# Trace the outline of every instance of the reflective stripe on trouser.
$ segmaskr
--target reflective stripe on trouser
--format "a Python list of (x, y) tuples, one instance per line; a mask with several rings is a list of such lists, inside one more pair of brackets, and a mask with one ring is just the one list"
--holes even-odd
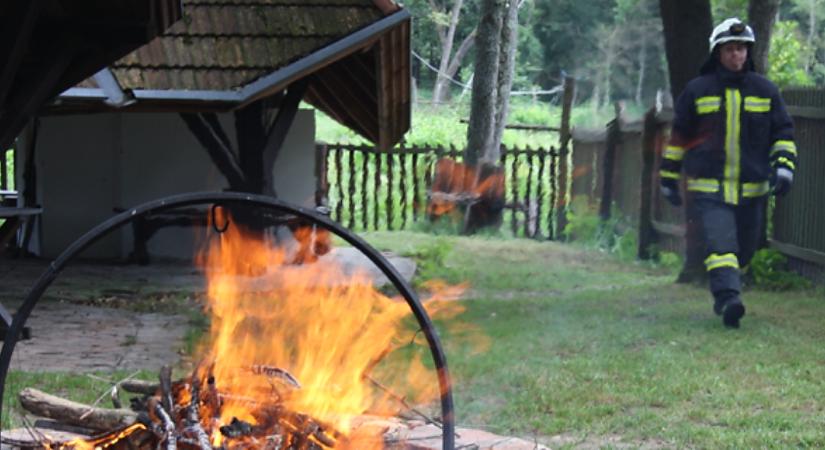
[(709, 275), (710, 289), (715, 298), (726, 298), (732, 295), (738, 295), (741, 289), (740, 267), (746, 267), (755, 252), (764, 223), (765, 197), (750, 199), (737, 205), (726, 204), (718, 195), (699, 195), (694, 200), (691, 213), (699, 222), (705, 245), (705, 265)]

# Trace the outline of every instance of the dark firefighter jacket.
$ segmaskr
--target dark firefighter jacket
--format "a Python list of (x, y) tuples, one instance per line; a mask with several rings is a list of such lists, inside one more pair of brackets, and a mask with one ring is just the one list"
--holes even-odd
[(713, 57), (703, 67), (701, 75), (690, 82), (677, 100), (670, 143), (665, 150), (660, 168), (660, 177), (679, 180), (682, 169), (687, 177), (687, 189), (694, 192), (719, 193), (724, 203), (737, 204), (744, 198), (763, 196), (769, 192), (769, 179), (777, 168), (782, 166), (794, 172), (797, 152), (793, 137), (793, 125), (777, 88), (772, 82), (752, 70), (752, 63), (748, 61), (747, 69), (739, 74), (726, 71)]

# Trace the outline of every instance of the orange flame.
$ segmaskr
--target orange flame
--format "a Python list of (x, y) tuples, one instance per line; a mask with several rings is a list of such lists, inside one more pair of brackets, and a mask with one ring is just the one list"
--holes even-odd
[(440, 159), (436, 164), (431, 198), (428, 207), (428, 214), (434, 218), (448, 214), (455, 210), (457, 205), (463, 202), (469, 203), (481, 199), (497, 200), (503, 198), (504, 190), (504, 179), (502, 171), (495, 171), (486, 174), (484, 168), (478, 169), (450, 159)]
[[(209, 365), (208, 371), (214, 378), (218, 391), (224, 395), (219, 421), (225, 425), (235, 418), (255, 424), (259, 407), (275, 399), (291, 410), (307, 414), (346, 434), (351, 431), (352, 419), (365, 413), (391, 415), (401, 410), (398, 400), (377, 388), (373, 377), (381, 377), (381, 384), (406, 397), (408, 402), (429, 402), (438, 398), (439, 392), (435, 371), (421, 360), (402, 357), (395, 350), (409, 345), (417, 330), (410, 318), (410, 309), (403, 300), (384, 296), (372, 286), (371, 279), (364, 273), (346, 274), (342, 268), (325, 260), (305, 265), (289, 265), (293, 258), (284, 250), (268, 243), (260, 235), (244, 232), (239, 226), (232, 226), (211, 243), (198, 259), (207, 272), (207, 308), (211, 318), (208, 340), (199, 351), (199, 357)], [(401, 362), (407, 365), (402, 375), (397, 369), (381, 370), (381, 366)], [(358, 449), (367, 449), (359, 432)], [(288, 373), (272, 376), (273, 367)], [(212, 435), (213, 443), (220, 443), (221, 436)], [(381, 439), (375, 439), (375, 448), (382, 448)], [(301, 385), (297, 389), (289, 375)]]

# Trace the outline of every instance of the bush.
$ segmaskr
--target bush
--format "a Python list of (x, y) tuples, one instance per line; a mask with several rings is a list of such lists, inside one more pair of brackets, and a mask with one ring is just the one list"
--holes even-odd
[(765, 248), (757, 251), (752, 260), (748, 268), (748, 272), (752, 277), (756, 286), (769, 290), (785, 290), (809, 288), (811, 286), (810, 281), (795, 273), (787, 270), (787, 258), (777, 250)]
[(432, 279), (445, 278), (445, 265), (446, 259), (452, 250), (452, 245), (450, 241), (442, 237), (438, 237), (424, 245), (419, 246), (412, 251), (403, 255), (413, 258), (417, 265), (418, 276), (415, 278), (420, 281), (424, 281)]
[(638, 241), (634, 228), (625, 226), (620, 219), (612, 218), (605, 223), (601, 220), (594, 207), (589, 206), (585, 198), (574, 198), (567, 212), (567, 224), (562, 232), (563, 236), (568, 240), (572, 240), (607, 251), (618, 256), (621, 260), (633, 260), (637, 257)]

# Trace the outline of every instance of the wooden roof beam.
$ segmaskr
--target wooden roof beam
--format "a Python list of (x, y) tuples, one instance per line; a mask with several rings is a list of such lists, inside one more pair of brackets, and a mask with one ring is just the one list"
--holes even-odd
[(0, 61), (3, 61), (3, 65), (0, 69), (0, 105), (4, 105), (11, 86), (16, 76), (23, 57), (29, 47), (29, 42), (45, 0), (32, 0), (28, 1), (11, 1), (4, 5), (0, 22)]

